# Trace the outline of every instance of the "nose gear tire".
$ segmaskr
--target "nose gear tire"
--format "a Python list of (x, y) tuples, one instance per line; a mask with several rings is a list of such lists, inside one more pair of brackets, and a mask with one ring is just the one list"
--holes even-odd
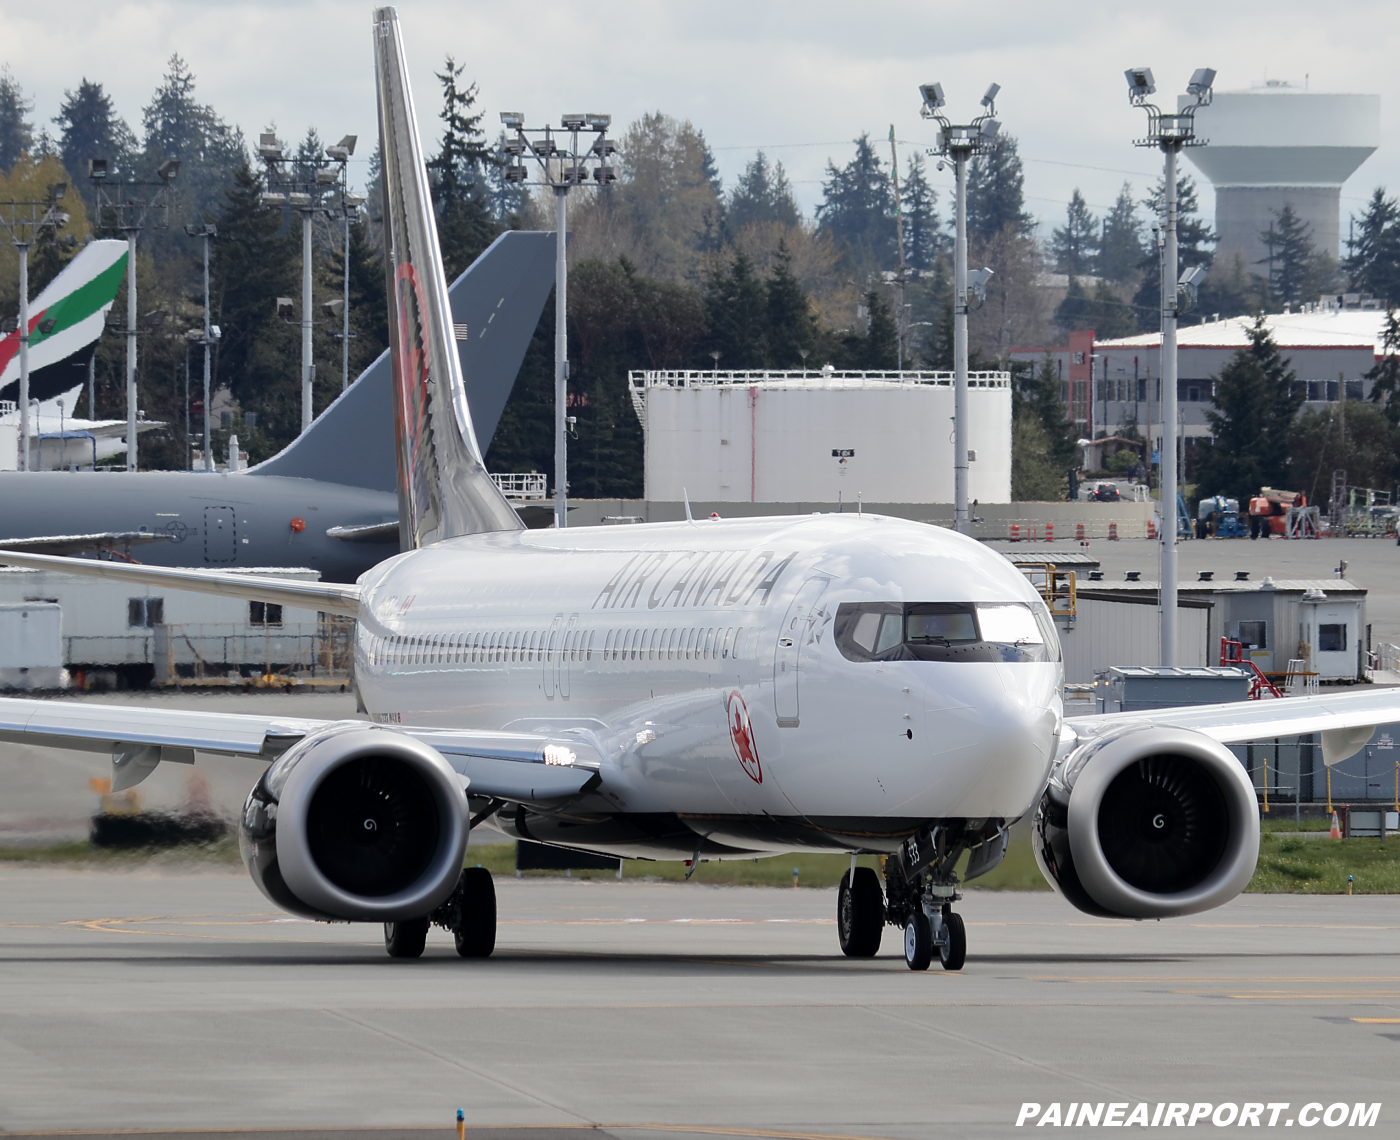
[(927, 970), (931, 964), (934, 947), (931, 920), (919, 910), (909, 918), (905, 927), (904, 938), (904, 947), (906, 963), (911, 970), (920, 971)]
[(427, 917), (384, 923), (384, 933), (386, 950), (390, 957), (399, 958), (418, 958), (423, 954), (430, 922)]
[(843, 875), (838, 892), (837, 920), (839, 941), (843, 954), (848, 957), (867, 958), (875, 956), (880, 946), (885, 918), (885, 903), (877, 874), (872, 868), (862, 867), (855, 870), (854, 884), (849, 871)]
[(954, 971), (963, 969), (966, 958), (966, 940), (965, 925), (961, 916), (951, 911), (946, 911), (942, 917), (947, 940), (939, 947), (940, 962), (945, 970)]
[(454, 933), (456, 951), (461, 958), (485, 958), (491, 955), (495, 946), (497, 910), (493, 879), (489, 871), (483, 868), (475, 867), (464, 870), (459, 888), (460, 910)]

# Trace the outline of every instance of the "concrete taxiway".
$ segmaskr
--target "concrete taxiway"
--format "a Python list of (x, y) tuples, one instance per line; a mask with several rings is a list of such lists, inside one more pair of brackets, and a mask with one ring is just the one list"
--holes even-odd
[(498, 880), (501, 920), (496, 957), (464, 963), (438, 931), (421, 961), (388, 960), (375, 927), (314, 925), (278, 913), (235, 871), (95, 871), (0, 866), (0, 1129), (135, 1130), (450, 1127), (458, 1105), (472, 1126), (602, 1126), (631, 1137), (684, 1127), (892, 1137), (1007, 1137), (1023, 1102), (1341, 1102), (1381, 1102), (1380, 1135), (1400, 1122), (1400, 898), (1249, 896), (1211, 914), (1159, 923), (1115, 923), (1082, 916), (1053, 896), (973, 893), (960, 907), (968, 922), (970, 957), (962, 974), (908, 972), (891, 928), (879, 958), (853, 963), (837, 953), (833, 892), (608, 881)]

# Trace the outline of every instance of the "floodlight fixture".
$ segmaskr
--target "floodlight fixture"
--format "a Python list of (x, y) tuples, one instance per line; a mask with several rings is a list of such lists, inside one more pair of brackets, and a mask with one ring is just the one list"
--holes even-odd
[(1154, 93), (1156, 89), (1151, 68), (1131, 68), (1124, 72), (1129, 86), (1130, 100), (1139, 101)]
[(289, 320), (294, 316), (295, 310), (293, 299), (288, 297), (277, 297), (275, 301), (276, 315), (283, 320)]
[(293, 208), (304, 209), (312, 206), (312, 197), (309, 193), (301, 192), (291, 192), (287, 194), (287, 204)]
[(513, 157), (519, 157), (527, 151), (528, 145), (522, 137), (518, 135), (514, 137), (508, 137), (503, 140), (502, 148), (505, 153)]
[(330, 186), (335, 184), (339, 181), (340, 171), (337, 167), (327, 167), (325, 168), (317, 168), (315, 176), (315, 181), (318, 186)]
[(514, 130), (519, 130), (523, 129), (525, 120), (523, 113), (519, 112), (508, 111), (499, 113), (501, 122), (506, 128)]
[(617, 153), (617, 146), (615, 140), (600, 136), (595, 142), (591, 149), (594, 154), (605, 157)]
[(522, 183), (526, 181), (528, 176), (528, 169), (523, 165), (509, 165), (504, 168), (504, 177), (506, 182), (514, 184)]
[(607, 114), (593, 113), (587, 113), (585, 117), (588, 126), (601, 133), (605, 131), (611, 125), (611, 115)]
[(604, 165), (596, 168), (594, 172), (594, 179), (600, 183), (608, 183), (615, 182), (617, 178), (616, 172), (614, 167)]
[(63, 199), (67, 188), (67, 182), (60, 182), (47, 186), (47, 199), (50, 205), (54, 204)]
[(1194, 288), (1199, 286), (1206, 276), (1206, 270), (1200, 266), (1192, 266), (1183, 271), (1179, 279), (1180, 284), (1189, 288)]
[(343, 299), (332, 299), (323, 303), (322, 308), (325, 313), (332, 319), (338, 319), (343, 315), (345, 308), (345, 303)]
[(156, 172), (161, 181), (168, 184), (172, 180), (176, 178), (178, 174), (180, 166), (180, 161), (175, 158), (166, 158), (158, 167)]
[(1209, 94), (1213, 87), (1213, 83), (1217, 73), (1214, 69), (1202, 68), (1194, 70), (1187, 87), (1187, 92), (1198, 97)]
[(981, 129), (981, 133), (984, 139), (991, 140), (997, 136), (1000, 128), (1000, 122), (994, 119), (988, 119), (983, 122)]
[(275, 133), (260, 133), (258, 152), (260, 157), (267, 162), (281, 162), (284, 156), (282, 147)]
[(87, 163), (87, 172), (90, 179), (98, 180), (103, 179), (108, 176), (108, 160), (105, 158), (90, 158)]
[(582, 113), (567, 113), (561, 116), (561, 127), (566, 130), (572, 131), (584, 129), (587, 124), (587, 118), (589, 117)]
[(345, 135), (339, 143), (326, 147), (325, 152), (327, 156), (340, 162), (345, 162), (354, 152), (358, 136), (352, 135)]
[(994, 113), (994, 103), (997, 95), (1001, 89), (998, 83), (993, 82), (989, 86), (981, 101), (981, 105)]
[(967, 275), (968, 290), (980, 299), (985, 300), (987, 283), (994, 274), (993, 270), (985, 268), (970, 270)]
[(924, 103), (923, 112), (926, 116), (930, 116), (945, 105), (946, 101), (941, 83), (935, 82), (919, 86), (919, 90)]
[(288, 204), (288, 195), (278, 192), (265, 192), (260, 195), (260, 203), (263, 207), (272, 208), (280, 208)]
[(351, 210), (355, 210), (364, 205), (366, 201), (365, 196), (352, 193), (346, 193), (343, 197), (344, 205)]

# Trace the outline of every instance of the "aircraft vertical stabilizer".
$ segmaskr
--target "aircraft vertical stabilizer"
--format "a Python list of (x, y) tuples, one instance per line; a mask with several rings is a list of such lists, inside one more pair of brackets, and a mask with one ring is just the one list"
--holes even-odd
[[(89, 242), (50, 284), (30, 301), (30, 397), (44, 402), (87, 380), (87, 367), (125, 274), (127, 242), (108, 239)], [(15, 400), (16, 390), (4, 391), (19, 382), (19, 335), (17, 330), (0, 334), (0, 397)]]
[(383, 163), (391, 367), (393, 374), (400, 508), (401, 548), (405, 550), (472, 533), (523, 529), (517, 515), (487, 474), (473, 428), (455, 346), (446, 283), (396, 11), (387, 6), (374, 12), (374, 33), (381, 150)]

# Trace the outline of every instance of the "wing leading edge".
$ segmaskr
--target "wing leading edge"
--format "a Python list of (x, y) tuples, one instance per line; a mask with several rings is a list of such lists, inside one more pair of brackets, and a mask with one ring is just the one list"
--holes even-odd
[(1366, 692), (1329, 693), (1307, 696), (1105, 714), (1066, 718), (1066, 724), (1078, 738), (1093, 737), (1124, 724), (1144, 724), (1191, 729), (1224, 744), (1241, 744), (1266, 738), (1321, 733), (1325, 763), (1332, 765), (1348, 758), (1361, 748), (1378, 725), (1400, 722), (1400, 688), (1387, 688)]

